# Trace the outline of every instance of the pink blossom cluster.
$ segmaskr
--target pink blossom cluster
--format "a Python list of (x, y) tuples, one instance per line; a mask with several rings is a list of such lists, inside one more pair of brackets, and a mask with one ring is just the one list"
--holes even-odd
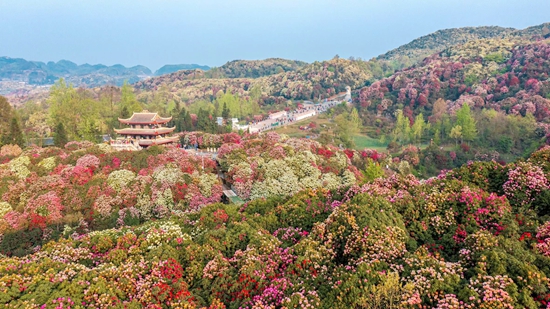
[(533, 200), (538, 193), (549, 188), (549, 182), (541, 168), (528, 162), (518, 162), (515, 167), (508, 172), (508, 180), (504, 183), (503, 188), (506, 195), (511, 202), (521, 206), (526, 205), (533, 201)]

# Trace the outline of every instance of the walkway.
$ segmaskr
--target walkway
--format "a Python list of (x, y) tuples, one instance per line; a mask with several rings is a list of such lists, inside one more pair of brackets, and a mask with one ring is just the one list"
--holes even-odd
[[(249, 130), (250, 133), (262, 132), (270, 130), (273, 130), (278, 127), (290, 124), (292, 124), (325, 112), (331, 108), (341, 103), (341, 101), (335, 101), (325, 101), (321, 103), (314, 104), (314, 103), (309, 101), (305, 101), (304, 108), (298, 109), (287, 113), (287, 115), (276, 119), (268, 119), (258, 122), (256, 122), (250, 125)], [(307, 116), (307, 113), (312, 111), (315, 112)]]

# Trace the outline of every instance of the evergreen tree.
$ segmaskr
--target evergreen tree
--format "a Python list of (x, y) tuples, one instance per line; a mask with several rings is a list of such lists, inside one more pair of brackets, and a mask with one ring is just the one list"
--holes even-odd
[(5, 97), (1, 96), (0, 97), (0, 140), (3, 140), (5, 135), (9, 134), (10, 128), (10, 122), (13, 117), (13, 109), (11, 105), (10, 105)]
[(210, 120), (208, 111), (204, 110), (201, 107), (197, 115), (197, 130), (205, 132), (210, 132), (211, 130), (211, 124), (209, 123), (213, 122)]
[(10, 122), (9, 130), (6, 135), (5, 133), (2, 137), (2, 144), (8, 144), (17, 145), (21, 147), (25, 146), (24, 145), (24, 141), (22, 132), (18, 122), (17, 118), (13, 117), (12, 118)]
[(183, 110), (180, 110), (178, 113), (173, 116), (173, 121), (176, 128), (176, 132), (183, 132), (183, 118), (182, 120), (183, 114)]
[(230, 112), (228, 108), (227, 109), (227, 105), (225, 101), (223, 104), (223, 106), (222, 115), (221, 115), (224, 120), (228, 120), (230, 117)]
[(129, 111), (127, 107), (125, 106), (124, 106), (121, 111), (120, 116), (120, 118), (125, 119), (129, 118), (131, 116)]
[(179, 132), (189, 131), (193, 131), (192, 119), (188, 111), (184, 108), (182, 108), (177, 116), (176, 121), (176, 130)]
[(183, 125), (182, 129), (186, 131), (193, 131), (195, 130), (191, 116), (191, 115), (186, 109), (185, 112), (183, 119)]
[(451, 122), (451, 117), (448, 115), (446, 114), (445, 113), (441, 119), (441, 134), (442, 140), (441, 140), (442, 142), (444, 137), (445, 138), (450, 134), (453, 127), (452, 123)]
[(55, 128), (54, 135), (54, 145), (58, 147), (63, 147), (68, 141), (67, 135), (65, 129), (65, 128), (62, 122), (58, 122), (58, 123)]
[(436, 129), (434, 135), (433, 139), (433, 143), (438, 146), (439, 146), (441, 142), (441, 138), (440, 136), (441, 134), (439, 129)]
[(135, 97), (132, 86), (130, 85), (125, 81), (121, 89), (121, 100), (120, 105), (121, 103), (122, 108), (126, 107), (129, 114), (133, 112), (141, 112), (143, 108), (142, 107)]
[(179, 102), (175, 102), (174, 104), (175, 104), (174, 108), (171, 111), (171, 115), (173, 118), (175, 123), (177, 120), (181, 111), (182, 110)]

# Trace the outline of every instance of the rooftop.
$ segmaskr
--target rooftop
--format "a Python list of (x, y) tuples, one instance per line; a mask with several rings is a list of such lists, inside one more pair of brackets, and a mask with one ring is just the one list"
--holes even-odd
[(144, 110), (144, 111), (137, 113), (133, 113), (132, 117), (125, 119), (118, 118), (120, 119), (118, 119), (121, 123), (132, 124), (140, 124), (161, 123), (165, 123), (169, 122), (172, 118), (173, 117), (164, 118), (159, 116), (158, 113), (154, 113)]
[(164, 127), (162, 128), (156, 128), (150, 129), (146, 128), (142, 129), (135, 128), (131, 128), (115, 129), (115, 132), (118, 134), (140, 135), (154, 135), (165, 134), (173, 132), (175, 129), (175, 127), (169, 128)]

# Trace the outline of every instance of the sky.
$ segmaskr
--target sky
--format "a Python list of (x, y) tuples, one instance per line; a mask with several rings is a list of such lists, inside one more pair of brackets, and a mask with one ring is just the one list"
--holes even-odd
[(425, 35), (441, 29), (469, 26), (501, 26), (521, 29), (550, 21), (550, 0), (513, 1), (509, 0), (0, 0), (0, 56), (47, 62), (65, 59), (80, 64), (122, 64), (126, 66), (145, 65), (154, 71), (166, 64), (195, 64), (220, 66), (229, 61), (239, 59), (261, 59), (276, 57), (309, 62), (327, 60), (336, 56), (369, 59)]

